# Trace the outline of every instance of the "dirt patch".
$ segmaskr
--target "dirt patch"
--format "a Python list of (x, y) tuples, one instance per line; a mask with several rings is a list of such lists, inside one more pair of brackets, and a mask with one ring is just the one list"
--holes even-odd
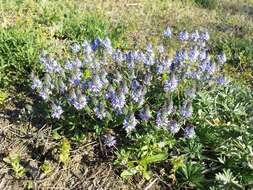
[[(25, 107), (28, 102), (31, 103), (31, 99), (26, 97), (26, 100), (23, 99), (19, 107), (10, 99), (4, 108), (2, 108), (0, 118), (0, 177), (0, 189), (14, 190), (23, 189), (66, 189), (105, 190), (146, 189), (164, 189), (159, 184), (159, 180), (156, 179), (152, 184), (138, 178), (131, 180), (125, 181), (119, 177), (119, 170), (113, 164), (113, 153), (107, 153), (107, 157), (102, 157), (98, 150), (99, 143), (92, 137), (88, 138), (82, 143), (72, 145), (70, 153), (71, 158), (68, 164), (64, 165), (60, 162), (58, 152), (61, 141), (53, 139), (51, 126), (44, 125), (42, 128), (35, 127), (30, 119), (26, 121), (22, 120), (23, 106)], [(5, 159), (14, 154), (20, 155), (20, 164), (24, 170), (24, 175), (17, 177), (10, 163), (6, 163)], [(45, 163), (50, 164), (50, 172), (46, 173), (42, 168)]]

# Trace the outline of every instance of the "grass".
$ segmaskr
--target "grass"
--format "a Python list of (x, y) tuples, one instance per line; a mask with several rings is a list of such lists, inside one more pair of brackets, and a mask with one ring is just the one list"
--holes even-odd
[[(176, 1), (168, 0), (141, 0), (137, 1), (127, 0), (112, 1), (94, 0), (71, 0), (67, 1), (53, 0), (1, 0), (0, 5), (0, 88), (4, 88), (1, 92), (4, 100), (6, 96), (4, 92), (8, 92), (8, 99), (18, 99), (17, 92), (10, 98), (11, 87), (29, 87), (31, 71), (41, 72), (39, 61), (39, 55), (43, 48), (53, 54), (61, 55), (66, 53), (65, 46), (85, 39), (92, 40), (97, 36), (104, 37), (109, 35), (113, 42), (113, 46), (125, 49), (138, 46), (144, 47), (148, 41), (159, 44), (160, 35), (167, 25), (172, 26), (176, 32), (183, 29), (192, 30), (202, 28), (206, 28), (212, 33), (211, 44), (213, 51), (225, 51), (228, 56), (229, 65), (226, 69), (231, 77), (248, 86), (253, 86), (253, 57), (252, 42), (253, 30), (253, 0), (180, 0)], [(110, 164), (105, 166), (100, 157), (97, 142), (86, 140), (95, 138), (88, 136), (76, 143), (67, 146), (65, 153), (60, 142), (66, 142), (61, 135), (52, 135), (48, 129), (39, 130), (32, 127), (32, 136), (29, 141), (30, 125), (35, 126), (28, 116), (24, 121), (20, 118), (27, 109), (19, 108), (29, 104), (29, 98), (23, 95), (22, 100), (26, 103), (21, 106), (14, 105), (8, 101), (1, 101), (0, 108), (4, 107), (5, 112), (1, 110), (0, 125), (4, 126), (1, 130), (2, 134), (7, 134), (0, 152), (3, 156), (8, 157), (7, 147), (14, 150), (15, 144), (22, 148), (20, 162), (27, 170), (31, 164), (26, 160), (33, 160), (46, 171), (51, 171), (47, 182), (38, 182), (42, 187), (47, 186), (61, 187), (61, 183), (66, 187), (71, 187), (71, 181), (75, 181), (80, 188), (90, 187), (99, 188), (99, 183), (109, 183), (108, 188), (115, 189), (119, 187), (133, 189), (147, 186), (147, 183), (138, 184), (139, 180), (135, 183), (130, 182), (126, 185), (110, 168)], [(23, 182), (18, 182), (13, 178), (10, 185), (24, 187), (31, 183), (27, 177)], [(68, 160), (63, 168), (59, 168), (57, 152), (61, 152), (61, 160)], [(92, 176), (98, 174), (101, 178), (93, 179), (87, 174), (80, 176), (86, 170), (91, 171)], [(4, 171), (9, 169), (0, 159), (0, 164), (4, 170), (0, 171), (0, 175), (4, 177)], [(218, 135), (214, 137), (210, 136), (200, 137), (204, 139), (209, 138), (215, 143)], [(86, 186), (77, 183), (83, 178), (87, 178)], [(196, 173), (201, 169), (189, 162), (189, 167), (196, 167)], [(87, 165), (83, 166), (83, 161), (88, 157)], [(10, 115), (17, 112), (18, 117)], [(184, 172), (179, 173), (187, 179)], [(108, 170), (108, 173), (100, 172), (102, 170)], [(33, 173), (29, 169), (28, 176)], [(111, 158), (109, 153), (106, 161)], [(157, 189), (164, 187), (160, 184)], [(113, 184), (115, 179), (117, 187)], [(28, 138), (23, 140), (22, 136)], [(71, 172), (74, 167), (74, 174)], [(205, 128), (202, 130), (210, 130)]]
[[(213, 45), (216, 49), (237, 52), (236, 58), (233, 62), (240, 62), (241, 67), (246, 67), (248, 73), (246, 76), (249, 82), (252, 78), (249, 73), (252, 67), (252, 63), (250, 59), (253, 29), (252, 14), (252, 2), (239, 0), (240, 7), (236, 6), (235, 2), (223, 0), (218, 2), (206, 0), (184, 1), (156, 0), (151, 2), (146, 0), (141, 0), (137, 2), (126, 1), (118, 1), (113, 3), (113, 7), (111, 1), (98, 1), (94, 2), (89, 0), (85, 1), (34, 1), (30, 0), (22, 1), (13, 1), (2, 1), (1, 6), (0, 48), (1, 52), (0, 57), (1, 62), (0, 73), (1, 79), (0, 87), (4, 86), (25, 84), (32, 69), (38, 70), (38, 55), (44, 48), (54, 53), (61, 51), (62, 44), (87, 39), (91, 40), (98, 36), (102, 37), (108, 36), (112, 39), (114, 47), (118, 47), (126, 49), (137, 44), (145, 45), (147, 41), (151, 41), (155, 43), (159, 43), (157, 36), (162, 32), (167, 25), (173, 26), (175, 30), (203, 28), (208, 28), (212, 33), (212, 41), (221, 41), (221, 43), (214, 43)], [(232, 63), (233, 67), (238, 64)], [(242, 76), (242, 81), (246, 78)]]

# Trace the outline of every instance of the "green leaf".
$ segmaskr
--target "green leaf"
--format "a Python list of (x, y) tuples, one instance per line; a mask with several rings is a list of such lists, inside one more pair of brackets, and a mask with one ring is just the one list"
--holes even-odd
[(140, 162), (146, 162), (144, 163), (148, 164), (161, 161), (166, 160), (168, 156), (167, 154), (162, 153), (160, 154), (154, 155), (147, 157)]
[(130, 169), (128, 170), (124, 170), (120, 175), (123, 179), (127, 179), (128, 178), (131, 176), (135, 175), (137, 172), (136, 170)]
[(149, 171), (145, 171), (144, 170), (143, 175), (146, 180), (150, 180), (152, 173)]

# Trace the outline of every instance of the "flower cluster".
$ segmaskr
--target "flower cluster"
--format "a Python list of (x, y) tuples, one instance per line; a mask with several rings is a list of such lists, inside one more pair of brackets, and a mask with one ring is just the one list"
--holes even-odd
[[(196, 127), (191, 124), (185, 125), (186, 121), (190, 122), (192, 117), (194, 117), (194, 110), (193, 101), (199, 90), (208, 86), (217, 85), (223, 85), (227, 83), (223, 73), (223, 68), (226, 61), (225, 53), (221, 53), (217, 56), (211, 55), (208, 47), (209, 33), (206, 31), (199, 31), (197, 30), (192, 32), (184, 31), (174, 34), (171, 28), (167, 27), (163, 34), (164, 39), (176, 37), (174, 38), (183, 44), (177, 49), (173, 55), (167, 53), (166, 42), (162, 46), (163, 41), (156, 47), (153, 43), (148, 43), (147, 47), (143, 50), (131, 50), (125, 51), (118, 49), (114, 49), (109, 38), (103, 39), (97, 38), (92, 42), (85, 41), (81, 44), (73, 44), (71, 47), (71, 58), (65, 59), (55, 59), (43, 52), (40, 59), (44, 68), (45, 74), (41, 79), (33, 74), (32, 77), (33, 82), (32, 89), (36, 89), (40, 97), (50, 105), (52, 109), (51, 118), (59, 119), (63, 118), (65, 113), (72, 107), (78, 111), (84, 113), (90, 110), (86, 117), (96, 118), (97, 122), (103, 122), (110, 123), (110, 126), (119, 126), (118, 121), (123, 118), (121, 125), (127, 134), (133, 133), (139, 128), (149, 125), (155, 125), (154, 127), (167, 129), (173, 134), (177, 134), (183, 129), (185, 138), (194, 138)], [(108, 146), (114, 146), (117, 139), (108, 133), (105, 141)], [(178, 102), (174, 100), (180, 90), (183, 95)]]

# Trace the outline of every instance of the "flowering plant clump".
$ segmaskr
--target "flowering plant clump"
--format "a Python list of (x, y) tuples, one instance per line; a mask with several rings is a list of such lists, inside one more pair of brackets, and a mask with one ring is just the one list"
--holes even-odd
[[(75, 122), (75, 126), (84, 127), (89, 130), (95, 130), (94, 126), (98, 127), (103, 135), (102, 141), (109, 147), (114, 147), (124, 138), (132, 140), (139, 139), (138, 134), (145, 134), (149, 131), (163, 131), (170, 140), (180, 138), (191, 139), (195, 137), (199, 125), (193, 121), (197, 114), (194, 108), (194, 100), (200, 91), (210, 89), (216, 86), (227, 84), (223, 69), (226, 62), (226, 57), (224, 53), (217, 55), (212, 54), (208, 46), (209, 35), (208, 31), (195, 31), (191, 32), (183, 31), (175, 34), (169, 26), (164, 32), (159, 44), (156, 46), (150, 42), (144, 50), (130, 50), (126, 51), (113, 48), (109, 38), (97, 38), (91, 43), (85, 41), (81, 44), (72, 44), (69, 58), (53, 58), (42, 52), (40, 59), (44, 69), (44, 74), (41, 79), (33, 73), (32, 78), (33, 82), (32, 87), (49, 107), (52, 119), (58, 120), (64, 127), (68, 127), (68, 121), (71, 117), (71, 123)], [(176, 40), (180, 46), (173, 52), (169, 48), (170, 40)], [(163, 151), (168, 149), (173, 143), (159, 144), (159, 150)], [(159, 154), (160, 158), (164, 159), (163, 155)]]

